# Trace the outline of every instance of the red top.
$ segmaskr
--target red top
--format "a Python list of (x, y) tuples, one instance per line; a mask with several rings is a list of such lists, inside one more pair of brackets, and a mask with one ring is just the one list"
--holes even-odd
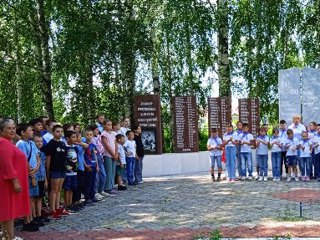
[[(0, 137), (0, 194), (1, 198), (0, 201), (1, 205), (0, 210), (0, 222), (9, 220), (30, 215), (29, 193), (28, 184), (28, 175), (27, 160), (24, 153), (21, 151), (7, 139)], [(20, 184), (22, 189), (20, 193), (13, 192), (13, 185), (11, 179), (18, 178)]]

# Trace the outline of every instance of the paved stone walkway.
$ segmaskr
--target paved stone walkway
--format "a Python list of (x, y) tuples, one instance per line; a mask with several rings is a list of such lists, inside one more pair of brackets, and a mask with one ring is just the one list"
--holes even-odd
[[(27, 239), (75, 239), (79, 240), (92, 239), (113, 239), (117, 240), (132, 239), (146, 240), (151, 239), (192, 239), (196, 236), (206, 236), (215, 229), (219, 229), (223, 237), (273, 237), (277, 236), (306, 237), (320, 237), (320, 183), (314, 181), (309, 183), (297, 182), (265, 182), (251, 181), (228, 183), (224, 181), (217, 183), (212, 183), (208, 174), (198, 174), (200, 175), (153, 178), (145, 179), (145, 184), (130, 188), (127, 192), (120, 192), (114, 197), (107, 198), (92, 207), (88, 207), (78, 213), (57, 221), (52, 221), (37, 233), (26, 233), (20, 232), (16, 234)], [(303, 218), (300, 218), (300, 201), (303, 201), (302, 208)]]

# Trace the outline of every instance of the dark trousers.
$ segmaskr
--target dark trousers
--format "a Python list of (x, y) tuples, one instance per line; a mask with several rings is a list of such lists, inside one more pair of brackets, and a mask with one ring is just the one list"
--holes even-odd
[(285, 151), (283, 152), (281, 152), (280, 171), (280, 177), (282, 176), (283, 170), (283, 165), (285, 168), (286, 174), (288, 174), (288, 167), (286, 161), (286, 156), (287, 152)]
[(85, 199), (88, 200), (93, 200), (95, 197), (95, 190), (96, 172), (96, 166), (92, 166), (91, 168), (92, 170), (91, 172), (87, 171), (85, 173)]
[(311, 178), (315, 177), (316, 179), (317, 173), (315, 171), (315, 157), (314, 148), (311, 153), (310, 169), (310, 178)]
[(72, 201), (73, 203), (77, 202), (81, 200), (81, 194), (83, 194), (85, 189), (84, 190), (85, 182), (85, 171), (80, 171), (79, 169), (77, 173), (78, 183), (78, 187), (77, 189), (73, 191), (73, 197)]
[(128, 183), (129, 185), (133, 184), (135, 180), (134, 177), (134, 172), (135, 158), (133, 157), (126, 157), (126, 170)]
[(314, 155), (314, 173), (315, 173), (314, 177), (317, 179), (319, 179), (320, 177), (319, 170), (320, 172), (320, 153), (318, 153)]

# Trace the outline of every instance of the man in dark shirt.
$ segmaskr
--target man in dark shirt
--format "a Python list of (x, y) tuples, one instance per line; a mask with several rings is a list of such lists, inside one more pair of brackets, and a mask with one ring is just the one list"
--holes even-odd
[(143, 159), (145, 154), (144, 151), (144, 147), (141, 136), (141, 128), (139, 125), (135, 125), (132, 129), (134, 132), (134, 140), (136, 143), (136, 154), (137, 156), (135, 160), (135, 167), (134, 172), (135, 178), (135, 182), (141, 184), (143, 183), (142, 175), (143, 163)]

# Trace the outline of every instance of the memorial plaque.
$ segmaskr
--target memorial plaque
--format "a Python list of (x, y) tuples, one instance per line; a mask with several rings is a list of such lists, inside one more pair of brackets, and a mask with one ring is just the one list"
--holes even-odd
[(162, 140), (161, 112), (160, 97), (159, 95), (140, 95), (135, 97), (135, 107), (134, 105), (135, 121), (142, 127), (142, 139), (144, 146), (146, 154), (162, 154), (163, 151)]
[(217, 128), (219, 137), (222, 137), (225, 132), (226, 132), (227, 124), (232, 122), (231, 121), (231, 99), (228, 97), (220, 97), (216, 98), (208, 98), (208, 111), (209, 135), (210, 137), (210, 129), (213, 128)]
[(316, 69), (306, 68), (302, 70), (302, 111), (303, 123), (308, 125), (311, 121), (320, 122), (320, 113), (319, 115), (320, 109), (319, 101), (320, 83), (320, 69)]
[(180, 97), (174, 97), (174, 127), (175, 131), (174, 134), (175, 152), (179, 153), (186, 152), (195, 152), (199, 151), (198, 126), (198, 118), (197, 111), (196, 96), (182, 96)]
[(300, 79), (301, 69), (292, 68), (294, 69), (280, 70), (278, 74), (278, 82), (279, 104), (279, 121), (283, 119), (286, 121), (288, 126), (292, 123), (292, 119), (295, 114), (301, 114), (301, 88)]
[(257, 131), (260, 126), (260, 114), (259, 99), (255, 98), (253, 99), (239, 99), (239, 120), (244, 123), (247, 123), (249, 126), (249, 131), (256, 137), (258, 133)]

